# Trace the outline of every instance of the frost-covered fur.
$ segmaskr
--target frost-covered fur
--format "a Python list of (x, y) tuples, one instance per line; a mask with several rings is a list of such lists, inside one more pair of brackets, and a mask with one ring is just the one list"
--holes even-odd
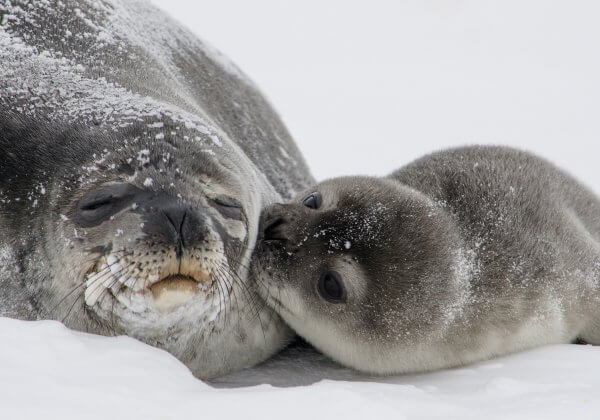
[[(600, 202), (596, 195), (564, 172), (539, 157), (513, 149), (497, 147), (468, 147), (438, 152), (420, 159), (383, 178), (345, 177), (325, 181), (304, 191), (288, 204), (272, 206), (265, 211), (262, 222), (283, 218), (267, 237), (276, 238), (261, 244), (256, 255), (264, 297), (291, 327), (324, 353), (347, 366), (378, 374), (387, 374), (424, 371), (460, 365), (541, 345), (571, 342), (578, 338), (593, 344), (600, 344)], [(341, 276), (347, 295), (346, 303), (330, 303), (320, 296), (317, 284), (322, 273), (334, 270)], [(323, 196), (322, 206), (315, 210), (301, 205), (302, 198), (316, 190)]]
[[(276, 315), (259, 303), (248, 279), (248, 261), (256, 240), (259, 212), (264, 206), (290, 196), (313, 182), (305, 163), (282, 123), (250, 81), (230, 62), (145, 1), (92, 0), (32, 1), (0, 0), (0, 315), (25, 319), (56, 318), (72, 328), (103, 334), (127, 334), (167, 350), (186, 363), (198, 377), (212, 377), (259, 362), (283, 346), (291, 334)], [(196, 297), (177, 308), (178, 300), (167, 300), (168, 311), (155, 305), (149, 287), (167, 275), (187, 275), (202, 283)], [(107, 216), (91, 222), (81, 215), (84, 204), (110, 190), (106, 203), (93, 204), (85, 212), (94, 216), (108, 208)], [(184, 213), (180, 223), (163, 215)]]

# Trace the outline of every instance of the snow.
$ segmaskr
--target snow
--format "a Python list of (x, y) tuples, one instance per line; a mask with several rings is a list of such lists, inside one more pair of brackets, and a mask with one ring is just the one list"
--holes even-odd
[[(201, 2), (178, 0), (153, 0), (226, 55), (204, 45), (233, 73), (243, 78), (228, 56), (261, 87), (285, 120), (317, 178), (359, 173), (383, 175), (423, 154), (447, 146), (472, 143), (497, 143), (529, 149), (551, 159), (600, 192), (597, 164), (600, 112), (600, 56), (597, 51), (600, 28), (597, 24), (600, 3), (592, 1), (550, 2), (535, 0), (526, 2), (452, 1), (355, 2), (306, 0), (293, 3), (272, 0)], [(70, 331), (54, 321), (28, 322), (0, 318), (0, 417), (8, 419), (187, 419), (192, 418), (297, 419), (318, 418), (468, 419), (600, 419), (600, 347), (568, 345), (546, 347), (462, 368), (427, 374), (384, 378), (363, 377), (314, 354), (289, 351), (261, 366), (207, 384), (196, 379), (170, 354), (125, 337), (107, 338)], [(105, 81), (89, 87), (81, 69), (58, 57), (41, 56), (30, 64), (33, 72), (43, 73), (45, 66), (52, 66), (65, 74), (57, 83), (57, 101), (74, 101), (92, 117), (109, 120), (114, 111), (144, 115), (156, 113), (158, 105), (146, 98), (133, 97)], [(217, 147), (222, 142), (202, 119), (183, 114), (182, 121), (205, 132)], [(0, 37), (0, 45), (17, 58), (29, 54), (24, 44)], [(105, 108), (97, 109), (98, 98), (71, 95), (73, 85), (104, 94)], [(145, 45), (170, 41), (164, 34), (139, 34), (138, 41)], [(136, 22), (127, 10), (118, 26)], [(97, 32), (98, 41), (113, 42), (102, 30)], [(136, 157), (142, 163), (149, 159), (149, 151)], [(165, 69), (170, 67), (169, 57), (165, 57)]]
[(0, 403), (2, 418), (11, 419), (165, 419), (212, 418), (277, 419), (338, 418), (447, 419), (562, 419), (568, 417), (586, 419), (598, 418), (600, 379), (600, 346), (562, 345), (543, 348), (462, 368), (427, 374), (388, 378), (378, 378), (359, 376), (330, 362), (322, 356), (304, 351), (302, 355), (290, 351), (257, 368), (235, 374), (209, 385), (195, 379), (187, 369), (171, 355), (127, 337), (108, 338), (72, 331), (53, 321), (23, 321), (0, 318), (0, 335), (4, 338), (0, 350)]

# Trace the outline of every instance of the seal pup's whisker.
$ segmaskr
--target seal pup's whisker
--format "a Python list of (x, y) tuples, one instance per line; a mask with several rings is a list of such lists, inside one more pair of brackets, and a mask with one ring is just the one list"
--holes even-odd
[[(240, 311), (249, 311), (250, 315), (254, 312), (255, 306), (254, 306), (257, 298), (256, 294), (251, 294), (250, 291), (246, 285), (240, 281), (238, 281), (237, 273), (227, 267), (229, 266), (220, 266), (218, 269), (224, 278), (224, 281), (230, 284), (230, 288), (236, 301), (236, 307), (238, 311), (238, 324), (244, 316)], [(248, 305), (243, 307), (239, 305), (236, 292), (235, 294), (235, 286), (236, 284), (240, 286), (241, 290), (247, 295), (248, 299)], [(262, 319), (258, 319), (261, 326), (261, 330), (263, 330), (263, 339), (267, 338), (266, 337), (266, 333), (264, 325), (262, 323)], [(229, 278), (231, 281), (231, 283), (227, 282), (225, 278)]]
[[(250, 315), (251, 315), (250, 322), (256, 321), (258, 315), (260, 315), (261, 311), (267, 307), (262, 299), (259, 298), (259, 295), (251, 290), (249, 285), (244, 283), (236, 273), (232, 270), (231, 274), (234, 278), (234, 281), (238, 284), (244, 289), (250, 300), (249, 302), (255, 310), (251, 310)], [(259, 277), (250, 276), (250, 282), (255, 281), (259, 283), (263, 283)], [(234, 261), (239, 265), (250, 270), (250, 267), (243, 264), (237, 261)], [(270, 311), (269, 311), (269, 320), (276, 315)], [(256, 316), (252, 313), (256, 311)], [(258, 303), (259, 306), (254, 306)]]
[[(260, 300), (257, 294), (252, 292), (247, 284), (245, 284), (236, 272), (229, 267), (229, 265), (219, 266), (219, 270), (225, 271), (226, 275), (232, 278), (233, 281), (232, 290), (234, 285), (239, 285), (247, 297), (250, 309), (251, 316), (255, 309), (260, 310), (255, 306)], [(238, 265), (242, 266), (244, 265), (234, 260)], [(251, 322), (255, 320), (253, 316), (250, 320)], [(273, 314), (268, 314), (270, 318)]]
[(225, 287), (222, 283), (221, 279), (217, 276), (215, 276), (215, 282), (218, 289), (218, 299), (219, 309), (218, 318), (223, 317), (223, 324), (226, 325), (228, 324), (227, 319), (227, 315), (228, 305), (226, 304), (222, 306), (229, 297), (227, 293), (225, 293)]

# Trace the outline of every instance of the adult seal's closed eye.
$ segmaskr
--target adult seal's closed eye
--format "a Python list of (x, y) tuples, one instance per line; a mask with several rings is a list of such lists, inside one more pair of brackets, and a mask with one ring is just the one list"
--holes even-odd
[(145, 1), (87, 1), (37, 2), (2, 0), (0, 36), (0, 315), (29, 319), (56, 319), (75, 329), (108, 335), (126, 334), (172, 352), (198, 376), (206, 379), (257, 363), (284, 346), (292, 332), (260, 301), (248, 277), (249, 258), (256, 240), (260, 209), (307, 186), (312, 180), (300, 154), (278, 117), (249, 80), (231, 63)]
[(460, 365), (546, 344), (569, 343), (579, 339), (592, 344), (600, 344), (600, 202), (596, 195), (564, 172), (539, 157), (513, 149), (497, 147), (469, 147), (433, 153), (402, 168), (386, 177), (345, 177), (325, 181), (300, 193), (290, 204), (276, 204), (266, 209), (262, 217), (262, 240), (255, 254), (255, 267), (264, 298), (292, 328), (327, 355), (347, 366), (377, 374), (417, 372)]

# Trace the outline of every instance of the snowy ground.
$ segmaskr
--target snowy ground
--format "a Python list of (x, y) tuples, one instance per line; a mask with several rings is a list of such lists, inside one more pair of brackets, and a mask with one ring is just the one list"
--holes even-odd
[[(600, 179), (597, 168), (600, 134), (600, 55), (598, 51), (600, 3), (592, 1), (509, 1), (501, 2), (449, 0), (352, 2), (305, 0), (292, 3), (273, 0), (195, 2), (179, 0), (153, 0), (229, 56), (256, 81), (282, 115), (318, 178), (351, 173), (384, 174), (424, 153), (447, 146), (468, 143), (515, 144), (549, 157), (600, 192)], [(525, 419), (600, 419), (600, 347), (569, 345), (544, 348), (464, 368), (423, 375), (380, 379), (358, 376), (314, 354), (286, 354), (250, 371), (235, 374), (210, 385), (194, 379), (184, 366), (168, 354), (127, 338), (105, 338), (73, 332), (54, 322), (31, 323), (0, 318), (0, 419), (112, 419), (266, 418)]]
[(597, 419), (600, 406), (600, 347), (569, 345), (548, 347), (468, 367), (429, 374), (389, 378), (360, 377), (314, 354), (281, 356), (260, 367), (222, 379), (220, 383), (208, 385), (195, 379), (184, 366), (167, 353), (144, 345), (128, 337), (108, 338), (74, 332), (55, 322), (27, 322), (0, 318), (0, 333), (4, 343), (20, 343), (0, 346), (0, 418), (5, 419), (173, 419), (209, 418), (226, 419), (365, 419), (528, 419)]

